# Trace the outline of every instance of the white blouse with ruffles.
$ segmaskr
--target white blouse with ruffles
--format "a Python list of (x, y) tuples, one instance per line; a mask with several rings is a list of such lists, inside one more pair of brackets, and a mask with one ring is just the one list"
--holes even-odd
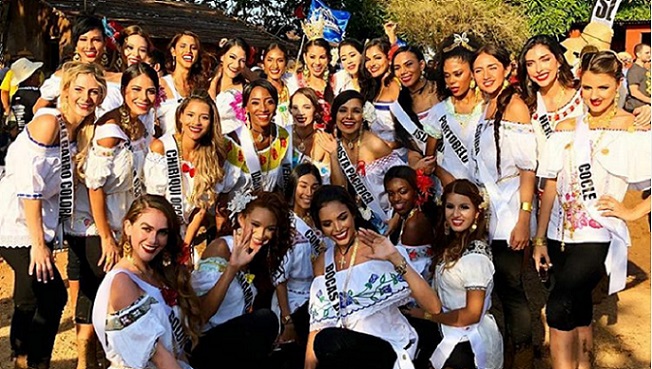
[(381, 207), (386, 213), (390, 214), (392, 210), (384, 185), (384, 179), (385, 175), (390, 168), (397, 166), (407, 165), (400, 157), (396, 151), (392, 151), (389, 155), (379, 158), (372, 162), (365, 165), (365, 172), (360, 176), (368, 188), (378, 199)]
[[(561, 107), (556, 111), (552, 112), (546, 110), (550, 125), (550, 127), (554, 133), (557, 123), (570, 119), (579, 117), (583, 115), (585, 110), (584, 104), (581, 95), (581, 91), (577, 90), (571, 100), (565, 105)], [(539, 119), (538, 111), (535, 111), (531, 120), (536, 137), (537, 145), (537, 151), (538, 159), (540, 160), (547, 138)]]
[[(506, 121), (501, 121), (499, 129), (501, 160), (500, 164), (501, 172), (499, 176), (496, 166), (496, 160), (497, 152), (494, 137), (493, 119), (483, 120), (478, 124), (483, 124), (479, 142), (480, 151), (478, 155), (473, 148), (469, 150), (471, 154), (471, 167), (474, 181), (482, 188), (487, 180), (496, 184), (502, 196), (508, 199), (507, 204), (496, 204), (489, 194), (489, 209), (490, 215), (489, 240), (509, 240), (512, 231), (518, 220), (521, 200), (518, 188), (520, 183), (519, 170), (535, 171), (537, 167), (536, 148), (536, 138), (531, 124), (524, 124)], [(509, 211), (508, 218), (498, 220), (493, 215), (495, 207), (501, 205), (506, 206)], [(482, 162), (489, 172), (490, 178), (480, 178), (477, 162)], [(531, 223), (532, 233), (536, 228), (536, 220), (533, 216)], [(524, 199), (522, 200), (531, 202), (535, 199)]]
[[(228, 288), (225, 296), (220, 306), (216, 312), (208, 321), (204, 326), (202, 330), (205, 332), (221, 324), (246, 313), (244, 291), (237, 278), (234, 278)], [(199, 297), (206, 295), (216, 284), (226, 269), (229, 261), (221, 257), (210, 257), (199, 261), (197, 268), (192, 273), (192, 277), (191, 282), (194, 290)], [(222, 238), (228, 246), (231, 253), (234, 245), (234, 240), (232, 236), (226, 236)], [(253, 283), (250, 283), (250, 287), (253, 294), (252, 301), (256, 297), (257, 291)]]
[[(418, 339), (416, 332), (398, 308), (409, 301), (411, 291), (406, 281), (396, 273), (392, 264), (386, 261), (372, 260), (352, 266), (350, 279), (345, 292), (343, 292), (349, 269), (337, 271), (335, 276), (339, 300), (339, 314), (334, 308), (327, 291), (325, 275), (318, 276), (314, 279), (310, 292), (309, 312), (310, 316), (310, 331), (317, 331), (325, 328), (342, 326), (347, 329), (381, 338), (391, 344), (397, 355), (397, 360), (394, 364), (394, 369), (413, 369), (412, 360), (415, 354)], [(326, 251), (325, 267), (334, 259), (335, 248), (331, 248)], [(407, 259), (408, 257), (404, 249), (398, 248), (399, 252)]]
[(372, 122), (370, 122), (370, 130), (376, 135), (387, 142), (395, 142), (396, 140), (393, 116), (390, 110), (390, 105), (393, 103), (387, 102), (374, 102), (373, 104), (375, 109), (376, 119)]
[(169, 89), (172, 93), (172, 96), (166, 96), (166, 98), (160, 105), (157, 110), (157, 115), (159, 118), (159, 123), (163, 134), (172, 134), (176, 133), (176, 111), (178, 107), (183, 99), (183, 97), (176, 89), (172, 75), (170, 74), (161, 77), (166, 83)]
[[(134, 199), (133, 181), (134, 169), (142, 181), (142, 171), (147, 151), (147, 139), (143, 137), (131, 143), (128, 137), (117, 124), (104, 124), (96, 127), (95, 134), (84, 165), (85, 180), (83, 184), (77, 184), (75, 203), (75, 210), (72, 217), (65, 224), (64, 228), (67, 234), (78, 236), (93, 236), (99, 234), (93, 218), (88, 195), (84, 196), (80, 191), (85, 192), (87, 188), (91, 190), (102, 188), (105, 194), (105, 203), (107, 220), (116, 238), (120, 236), (123, 225), (123, 219)], [(113, 148), (107, 148), (99, 145), (98, 141), (106, 138), (116, 138), (122, 141)]]
[[(107, 93), (101, 105), (96, 108), (95, 114), (98, 119), (108, 112), (120, 106), (124, 101), (122, 96), (120, 83), (107, 81)], [(48, 101), (56, 101), (56, 106), (60, 108), (60, 102), (59, 100), (61, 92), (61, 86), (62, 78), (54, 74), (52, 74), (42, 85), (40, 88), (41, 98)]]
[[(151, 360), (158, 343), (175, 356), (178, 365), (183, 369), (192, 369), (190, 365), (180, 358), (185, 358), (184, 348), (187, 338), (180, 323), (182, 316), (179, 306), (170, 307), (166, 303), (159, 289), (138, 278), (135, 274), (123, 269), (113, 269), (104, 278), (98, 290), (93, 310), (93, 325), (107, 358), (111, 364), (109, 369), (123, 369), (127, 368), (152, 369), (157, 368)], [(120, 273), (125, 273), (145, 292), (128, 307), (112, 313), (108, 313), (108, 305), (111, 288), (115, 276)]]
[(242, 92), (236, 89), (231, 89), (221, 92), (217, 95), (215, 101), (220, 119), (221, 131), (224, 136), (241, 126), (246, 124), (246, 113), (243, 104), (243, 97)]
[[(32, 243), (26, 221), (22, 199), (37, 199), (42, 201), (42, 210), (43, 228), (45, 242), (50, 242), (54, 240), (59, 218), (59, 195), (61, 179), (61, 171), (60, 148), (59, 144), (47, 146), (37, 142), (29, 135), (29, 123), (26, 129), (21, 132), (10, 146), (5, 159), (5, 174), (0, 180), (0, 243), (1, 247), (30, 247)], [(57, 116), (61, 114), (56, 108), (42, 108), (37, 111), (33, 119), (43, 115)]]
[[(557, 131), (547, 141), (542, 152), (537, 175), (543, 178), (557, 178), (557, 197), (554, 202), (547, 233), (547, 238), (571, 243), (592, 242), (609, 242), (612, 236), (600, 223), (589, 215), (582, 200), (574, 154), (574, 131)], [(622, 202), (629, 187), (640, 190), (649, 188), (652, 170), (651, 131), (633, 131), (596, 129), (590, 131), (590, 140), (592, 148), (592, 177), (595, 190), (598, 196), (607, 194)]]

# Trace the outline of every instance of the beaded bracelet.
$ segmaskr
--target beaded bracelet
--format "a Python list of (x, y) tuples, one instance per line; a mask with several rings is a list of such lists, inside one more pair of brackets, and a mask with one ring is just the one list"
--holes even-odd
[(547, 242), (545, 238), (541, 237), (535, 237), (533, 238), (532, 239), (532, 245), (535, 247), (543, 247), (547, 246)]

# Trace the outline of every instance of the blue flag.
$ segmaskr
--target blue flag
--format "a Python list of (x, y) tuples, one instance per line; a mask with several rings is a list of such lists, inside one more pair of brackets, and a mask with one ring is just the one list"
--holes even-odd
[(329, 42), (336, 43), (340, 43), (344, 37), (346, 27), (351, 16), (350, 12), (331, 9), (319, 0), (312, 0), (308, 17), (310, 22), (316, 21), (321, 17), (324, 21), (324, 26), (323, 37)]

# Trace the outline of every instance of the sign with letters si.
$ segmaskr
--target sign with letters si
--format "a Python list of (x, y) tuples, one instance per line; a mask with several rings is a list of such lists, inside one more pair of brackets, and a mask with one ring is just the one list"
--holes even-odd
[(622, 0), (596, 0), (593, 7), (591, 18), (591, 22), (599, 22), (607, 25), (611, 28), (613, 25), (618, 8)]

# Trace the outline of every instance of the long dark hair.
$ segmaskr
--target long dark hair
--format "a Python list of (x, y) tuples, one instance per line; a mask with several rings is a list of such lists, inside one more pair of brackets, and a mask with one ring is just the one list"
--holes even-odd
[[(362, 59), (359, 76), (359, 83), (360, 89), (365, 101), (373, 102), (375, 100), (381, 89), (381, 85), (388, 86), (392, 79), (390, 75), (383, 82), (384, 74), (375, 78), (371, 74), (365, 67), (366, 52), (373, 47), (377, 47), (387, 56), (390, 50), (391, 46), (387, 40), (383, 38), (375, 38), (365, 44), (362, 54)], [(390, 69), (390, 74), (393, 74)]]
[(203, 52), (200, 39), (196, 34), (190, 31), (184, 31), (175, 35), (170, 42), (167, 48), (167, 58), (166, 69), (171, 73), (175, 68), (174, 61), (170, 50), (176, 47), (176, 45), (181, 37), (185, 36), (189, 36), (193, 38), (197, 44), (198, 52), (197, 60), (194, 61), (190, 69), (188, 77), (189, 88), (191, 91), (197, 89), (206, 88), (206, 78), (202, 60), (203, 58)]
[(474, 36), (466, 34), (469, 41), (464, 44), (455, 44), (455, 35), (451, 35), (444, 39), (438, 47), (438, 51), (437, 72), (436, 77), (437, 91), (441, 99), (443, 100), (453, 95), (447, 87), (444, 76), (444, 65), (447, 60), (456, 58), (468, 64), (471, 71), (471, 78), (473, 78), (472, 68), (472, 64), (475, 58), (475, 52), (480, 46), (480, 44)]
[(525, 102), (532, 111), (536, 110), (537, 100), (537, 92), (541, 88), (531, 80), (527, 72), (526, 54), (533, 48), (538, 45), (545, 46), (554, 56), (560, 66), (557, 74), (557, 78), (562, 86), (568, 88), (576, 88), (576, 84), (571, 67), (563, 55), (565, 51), (564, 47), (554, 38), (548, 35), (537, 35), (530, 38), (526, 43), (520, 53), (518, 60), (518, 69), (517, 73), (522, 95)]
[[(181, 237), (181, 226), (172, 206), (164, 196), (146, 194), (133, 201), (123, 220), (133, 225), (147, 209), (155, 209), (163, 213), (167, 220), (168, 239), (164, 249), (160, 252), (148, 263), (163, 285), (178, 293), (177, 299), (183, 315), (181, 321), (185, 332), (191, 340), (193, 347), (197, 344), (201, 333), (202, 321), (199, 299), (191, 285), (191, 270), (183, 261), (190, 251), (184, 248), (184, 243)], [(124, 231), (120, 244), (121, 253), (124, 253), (124, 245), (131, 241)]]
[[(276, 192), (258, 191), (253, 193), (256, 198), (248, 203), (241, 214), (245, 217), (257, 208), (264, 208), (273, 214), (276, 219), (276, 230), (273, 236), (265, 246), (267, 251), (263, 250), (257, 254), (249, 265), (249, 269), (256, 276), (254, 283), (259, 292), (260, 298), (256, 299), (255, 307), (268, 307), (271, 302), (271, 293), (273, 293), (273, 288), (271, 276), (275, 275), (284, 271), (282, 260), (292, 245), (293, 235), (291, 225), (290, 209), (282, 195)], [(240, 225), (236, 225), (236, 230), (239, 226)]]
[[(217, 59), (218, 63), (221, 63), (221, 59), (230, 49), (234, 47), (238, 47), (243, 49), (245, 54), (245, 62), (249, 61), (250, 55), (250, 47), (248, 43), (243, 39), (239, 37), (235, 37), (227, 40), (227, 41), (218, 52)], [(232, 81), (237, 84), (241, 84), (245, 85), (246, 81), (242, 73), (241, 73)]]
[(434, 266), (441, 262), (447, 267), (451, 267), (459, 260), (463, 253), (471, 242), (478, 240), (486, 242), (488, 233), (486, 211), (482, 206), (484, 200), (476, 185), (466, 179), (458, 179), (445, 186), (441, 197), (444, 208), (445, 208), (448, 196), (452, 194), (456, 194), (468, 197), (478, 212), (479, 212), (475, 229), (470, 228), (458, 234), (451, 230), (446, 235), (445, 216), (441, 217), (441, 221), (437, 224), (436, 233), (438, 240), (437, 244), (444, 246), (436, 249)]
[(364, 228), (376, 231), (378, 230), (368, 221), (363, 218), (353, 198), (343, 187), (334, 185), (325, 185), (321, 187), (314, 193), (310, 209), (310, 215), (315, 225), (322, 231), (322, 228), (319, 213), (321, 209), (327, 204), (331, 202), (338, 202), (346, 206), (354, 217), (356, 231), (357, 229)]
[[(500, 166), (501, 162), (500, 135), (500, 124), (503, 118), (507, 106), (511, 101), (514, 95), (519, 94), (517, 89), (513, 84), (508, 84), (499, 94), (497, 98), (497, 106), (493, 122), (493, 130), (496, 149), (496, 166), (498, 174), (501, 175), (501, 170)], [(478, 56), (484, 53), (497, 59), (502, 64), (504, 68), (508, 68), (511, 62), (509, 52), (501, 46), (494, 44), (488, 44), (478, 49), (473, 62), (474, 63)]]
[(324, 100), (330, 103), (335, 99), (333, 88), (330, 82), (330, 76), (333, 76), (334, 71), (330, 64), (331, 60), (331, 48), (329, 42), (322, 38), (316, 38), (318, 39), (310, 40), (305, 46), (302, 55), (302, 61), (305, 67), (307, 63), (305, 59), (308, 52), (309, 48), (314, 46), (322, 48), (326, 51), (326, 55), (328, 62), (326, 66), (327, 70), (329, 73), (329, 80), (326, 80), (326, 86), (324, 92)]
[[(331, 121), (328, 125), (334, 129), (336, 127), (337, 117), (337, 112), (342, 105), (353, 99), (359, 100), (364, 107), (365, 101), (363, 97), (360, 92), (353, 90), (346, 90), (337, 95), (331, 106)], [(370, 122), (363, 121), (363, 127), (361, 128), (368, 130)], [(338, 136), (337, 138), (341, 137), (341, 133), (338, 129)]]
[(309, 174), (313, 175), (317, 180), (318, 183), (321, 187), (322, 183), (322, 179), (319, 171), (313, 164), (309, 163), (301, 163), (294, 168), (291, 173), (285, 190), (285, 198), (287, 202), (290, 206), (294, 206), (294, 198), (299, 180), (302, 177)]

